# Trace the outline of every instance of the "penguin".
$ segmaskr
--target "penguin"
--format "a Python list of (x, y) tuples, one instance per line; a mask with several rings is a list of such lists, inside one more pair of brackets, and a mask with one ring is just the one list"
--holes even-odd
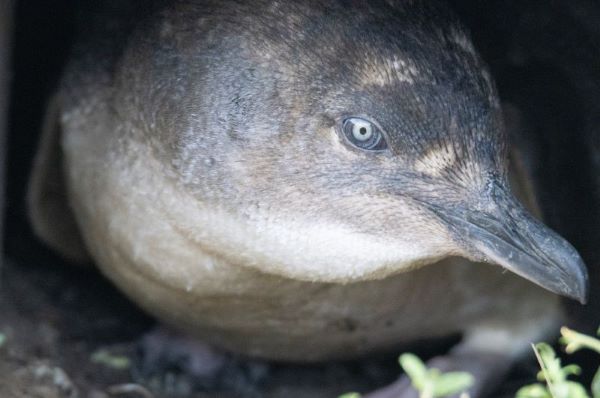
[[(47, 113), (44, 132), (34, 166), (28, 199), (32, 225), (39, 236), (70, 259), (82, 261), (88, 258), (122, 291), (148, 313), (195, 338), (225, 350), (252, 357), (291, 362), (312, 362), (356, 357), (425, 338), (436, 338), (461, 333), (464, 339), (445, 356), (431, 362), (440, 368), (469, 370), (477, 380), (470, 393), (481, 397), (536, 340), (550, 334), (563, 318), (559, 294), (585, 303), (588, 272), (574, 247), (535, 218), (536, 206), (525, 171), (518, 166), (518, 152), (509, 148), (502, 109), (493, 79), (457, 17), (441, 1), (254, 1), (162, 1), (143, 14), (133, 7), (132, 16), (89, 25), (81, 45), (75, 51)], [(413, 396), (405, 378), (398, 384), (371, 396)]]

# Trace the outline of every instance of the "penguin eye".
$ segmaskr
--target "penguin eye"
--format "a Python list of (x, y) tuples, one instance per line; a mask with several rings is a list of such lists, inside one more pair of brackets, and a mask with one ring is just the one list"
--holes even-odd
[(379, 151), (387, 149), (387, 143), (386, 143), (382, 133), (374, 124), (367, 120), (355, 117), (351, 117), (344, 120), (342, 124), (342, 130), (348, 142), (360, 149), (374, 151)]

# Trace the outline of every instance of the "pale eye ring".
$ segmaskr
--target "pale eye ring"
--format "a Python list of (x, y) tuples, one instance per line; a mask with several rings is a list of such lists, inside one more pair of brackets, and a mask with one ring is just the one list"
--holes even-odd
[(357, 117), (350, 117), (343, 120), (342, 125), (342, 131), (348, 143), (359, 149), (371, 151), (381, 151), (387, 149), (387, 144), (383, 135), (379, 128), (373, 123), (363, 118)]
[(373, 131), (372, 124), (364, 120), (360, 119), (353, 119), (355, 120), (352, 127), (352, 134), (354, 138), (358, 141), (366, 141), (370, 139), (373, 135)]

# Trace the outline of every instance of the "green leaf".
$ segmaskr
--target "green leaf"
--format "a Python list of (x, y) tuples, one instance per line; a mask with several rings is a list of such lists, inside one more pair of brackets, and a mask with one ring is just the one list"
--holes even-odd
[(573, 353), (581, 349), (588, 349), (593, 350), (600, 353), (600, 340), (590, 336), (580, 333), (574, 331), (566, 327), (561, 327), (561, 336), (560, 342), (565, 345), (565, 351), (568, 353)]
[(474, 379), (471, 374), (464, 372), (450, 372), (440, 375), (436, 383), (435, 384), (433, 392), (435, 397), (444, 397), (462, 392), (463, 392), (469, 388), (474, 384)]
[(338, 398), (359, 398), (362, 396), (358, 393), (354, 392), (350, 392), (339, 396)]
[(91, 357), (91, 361), (95, 363), (101, 364), (107, 367), (118, 370), (125, 370), (131, 368), (131, 362), (129, 358), (125, 356), (113, 354), (106, 350), (101, 349), (94, 352)]
[(574, 364), (570, 364), (562, 368), (562, 370), (563, 374), (567, 376), (572, 375), (580, 375), (582, 372), (582, 370), (580, 366)]
[[(545, 343), (540, 343), (533, 346), (534, 351), (540, 364), (541, 370), (538, 374), (538, 379), (546, 382), (546, 386), (538, 383), (521, 388), (517, 393), (515, 398), (591, 398), (600, 398), (600, 367), (594, 376), (591, 387), (591, 396), (582, 384), (577, 382), (568, 380), (569, 376), (579, 375), (583, 372), (580, 366), (574, 365), (569, 365), (562, 367), (560, 358), (557, 357), (552, 347)], [(589, 349), (600, 353), (600, 339), (574, 331), (564, 326), (561, 330), (561, 337), (560, 342), (566, 346), (565, 349), (567, 353), (572, 353), (582, 349)], [(600, 335), (600, 328), (597, 333)]]
[(565, 381), (567, 377), (563, 373), (560, 359), (556, 357), (555, 352), (551, 346), (545, 343), (539, 343), (533, 346), (542, 370), (543, 381), (550, 383), (550, 385), (555, 384), (559, 384)]
[(593, 379), (591, 387), (593, 398), (600, 398), (600, 368), (599, 368), (596, 373)]
[[(542, 370), (538, 376), (541, 381), (545, 381), (547, 385), (544, 389), (551, 398), (590, 398), (584, 387), (579, 383), (566, 380), (571, 375), (579, 375), (582, 369), (576, 365), (568, 365), (562, 368), (560, 359), (556, 357), (556, 355), (552, 347), (544, 343), (540, 343), (533, 346)], [(534, 389), (533, 393), (544, 394), (540, 389)], [(523, 398), (527, 397), (523, 394)]]
[(545, 386), (541, 384), (533, 384), (531, 385), (525, 386), (518, 390), (515, 397), (518, 398), (553, 398)]
[(406, 353), (400, 356), (399, 361), (400, 365), (411, 380), (412, 384), (418, 391), (422, 391), (423, 388), (428, 378), (428, 371), (425, 365), (416, 355), (410, 353)]
[(579, 383), (570, 381), (566, 383), (567, 389), (567, 393), (563, 396), (566, 398), (590, 398), (584, 387)]

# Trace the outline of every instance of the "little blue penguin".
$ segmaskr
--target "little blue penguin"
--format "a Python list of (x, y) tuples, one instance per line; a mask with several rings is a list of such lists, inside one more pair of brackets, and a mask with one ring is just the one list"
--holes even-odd
[[(525, 171), (519, 167), (518, 151), (509, 148), (501, 105), (491, 76), (458, 19), (443, 3), (430, 1), (358, 0), (239, 1), (231, 0), (167, 1), (131, 18), (113, 18), (95, 27), (90, 23), (51, 102), (30, 185), (29, 204), (34, 230), (51, 245), (73, 260), (89, 257), (132, 301), (167, 324), (222, 349), (253, 357), (284, 361), (309, 362), (355, 357), (423, 339), (462, 333), (463, 341), (435, 363), (442, 369), (465, 369), (477, 376), (471, 394), (477, 398), (535, 341), (553, 331), (563, 316), (557, 294), (586, 301), (587, 271), (575, 248), (535, 218), (536, 204)], [(410, 397), (409, 386), (404, 382), (390, 388), (400, 397)], [(391, 396), (390, 389), (372, 393), (377, 397)]]

